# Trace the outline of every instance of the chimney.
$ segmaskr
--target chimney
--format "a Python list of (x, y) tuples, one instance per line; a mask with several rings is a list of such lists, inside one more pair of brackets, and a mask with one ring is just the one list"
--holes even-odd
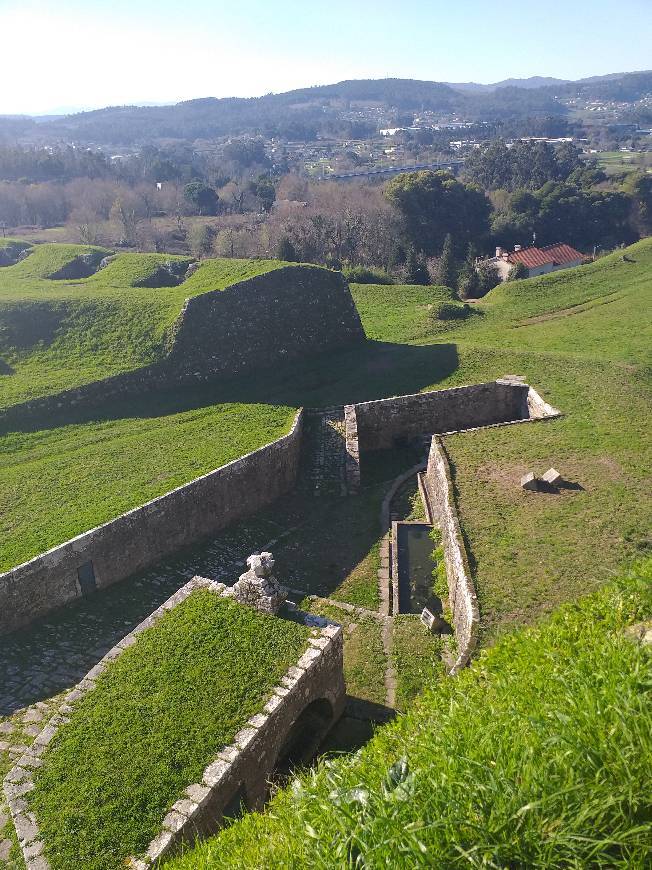
[(518, 245), (514, 245), (514, 252), (522, 251), (521, 250), (521, 246), (519, 243)]
[(500, 259), (502, 257), (503, 251), (502, 247), (498, 246), (495, 250), (495, 257), (496, 259)]

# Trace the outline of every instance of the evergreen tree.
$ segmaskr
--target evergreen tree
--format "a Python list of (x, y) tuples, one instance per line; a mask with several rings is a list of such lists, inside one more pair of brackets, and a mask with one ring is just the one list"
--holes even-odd
[(405, 278), (406, 284), (417, 284), (426, 285), (430, 283), (430, 278), (425, 259), (412, 247), (408, 253), (406, 263)]
[(278, 241), (276, 254), (278, 259), (287, 262), (297, 262), (298, 260), (296, 249), (287, 235), (282, 235)]
[(457, 286), (457, 271), (453, 249), (453, 241), (450, 233), (445, 236), (441, 256), (439, 260), (437, 272), (437, 283), (455, 290)]
[(474, 246), (470, 243), (467, 250), (467, 255), (459, 275), (458, 282), (458, 291), (461, 299), (477, 298), (482, 295), (480, 277), (475, 266), (476, 252)]

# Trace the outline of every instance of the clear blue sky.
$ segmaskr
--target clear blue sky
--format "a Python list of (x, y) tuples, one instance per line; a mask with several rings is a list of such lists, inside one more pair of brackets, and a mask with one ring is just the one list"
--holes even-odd
[(538, 75), (572, 78), (652, 67), (652, 0), (554, 0), (489, 2), (485, 0), (313, 0), (232, 0), (58, 0), (0, 0), (3, 83), (0, 113), (41, 113), (68, 107), (96, 107), (112, 104), (176, 101), (201, 96), (249, 96), (353, 78), (407, 77), (441, 81), (495, 81), (505, 78)]

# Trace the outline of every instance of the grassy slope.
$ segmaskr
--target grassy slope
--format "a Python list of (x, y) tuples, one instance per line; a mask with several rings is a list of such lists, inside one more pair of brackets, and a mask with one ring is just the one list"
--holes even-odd
[[(456, 368), (437, 387), (489, 379), (508, 372), (522, 374), (565, 414), (562, 419), (548, 423), (464, 433), (445, 440), (453, 468), (462, 523), (476, 579), (484, 628), (493, 634), (502, 624), (529, 622), (558, 603), (597, 586), (649, 544), (649, 529), (652, 521), (648, 471), (650, 465), (648, 368), (650, 361), (650, 300), (652, 293), (652, 240), (646, 240), (627, 250), (628, 263), (619, 252), (589, 266), (498, 287), (483, 302), (473, 305), (473, 315), (463, 324), (449, 329), (442, 338), (455, 348)], [(527, 494), (519, 488), (520, 475), (532, 469), (541, 474), (552, 465), (570, 480), (584, 489), (564, 490), (559, 494)], [(374, 314), (374, 326), (386, 342), (401, 337), (392, 311), (383, 306)]]
[[(471, 306), (473, 314), (461, 325), (433, 321), (427, 305), (431, 288), (407, 288), (407, 303), (400, 287), (354, 286), (366, 329), (378, 339), (363, 347), (235, 381), (232, 386), (211, 388), (191, 406), (186, 432), (198, 434), (179, 462), (173, 428), (175, 408), (118, 412), (136, 459), (116, 466), (133, 507), (145, 492), (138, 481), (138, 459), (149, 451), (148, 419), (170, 435), (158, 449), (164, 475), (174, 468), (176, 482), (189, 479), (200, 469), (194, 458), (202, 456), (201, 471), (218, 464), (233, 429), (221, 430), (219, 413), (208, 408), (217, 403), (234, 403), (245, 416), (247, 406), (261, 404), (318, 406), (489, 379), (510, 372), (522, 373), (567, 414), (559, 422), (474, 433), (448, 442), (458, 479), (463, 520), (477, 572), (483, 616), (491, 622), (532, 617), (543, 609), (596, 583), (634, 553), (647, 528), (643, 451), (649, 406), (642, 380), (645, 341), (642, 330), (650, 322), (645, 309), (652, 269), (652, 243), (648, 240), (629, 249), (630, 264), (616, 254), (587, 267), (497, 288), (485, 302)], [(53, 544), (65, 539), (62, 523), (83, 530), (73, 512), (82, 511), (89, 526), (109, 517), (98, 506), (115, 498), (110, 478), (121, 445), (105, 439), (93, 459), (106, 470), (98, 486), (86, 471), (89, 452), (77, 459), (68, 438), (66, 454), (52, 455), (28, 481), (38, 481), (38, 473), (57, 480), (57, 498), (72, 509), (69, 523), (63, 520), (57, 502), (43, 496), (29, 504), (25, 493), (5, 500), (2, 511), (4, 527), (32, 541), (22, 552), (34, 556), (44, 538)], [(519, 467), (536, 463), (538, 471), (567, 462), (561, 471), (594, 489), (525, 501), (514, 479)], [(57, 438), (56, 433), (28, 436), (26, 453), (12, 435), (1, 442), (12, 466), (28, 457), (31, 439)], [(72, 431), (82, 444), (96, 439), (96, 422)], [(593, 306), (566, 317), (562, 313), (578, 304)], [(519, 326), (529, 319), (552, 314), (560, 316)], [(611, 297), (615, 287), (622, 300), (599, 305)], [(155, 480), (147, 491), (147, 498), (159, 493)], [(213, 432), (200, 423), (212, 414)], [(250, 427), (252, 447), (259, 433)], [(218, 450), (213, 443), (213, 433), (219, 433)], [(355, 593), (350, 599), (365, 604)], [(254, 420), (263, 418), (253, 408)], [(154, 296), (166, 291), (148, 290)]]
[(408, 341), (427, 336), (433, 329), (432, 314), (442, 302), (449, 302), (452, 298), (452, 293), (448, 288), (439, 286), (429, 287), (414, 285), (385, 285), (351, 284), (351, 291), (354, 301), (359, 312), (368, 338), (374, 340), (386, 340), (390, 333), (392, 341)]
[(52, 870), (84, 866), (85, 870), (112, 870), (123, 866), (126, 856), (144, 851), (149, 841), (158, 833), (163, 817), (189, 784), (200, 781), (204, 768), (254, 713), (260, 710), (274, 685), (305, 649), (310, 630), (301, 624), (261, 614), (202, 589), (166, 615), (100, 677), (96, 689), (81, 700), (47, 752), (44, 767), (39, 770), (30, 804), (36, 811)]
[(472, 668), (427, 690), (406, 715), (381, 730), (359, 755), (324, 764), (276, 797), (265, 815), (252, 814), (169, 865), (171, 870), (304, 868), (463, 867), (608, 867), (641, 870), (652, 860), (652, 806), (648, 784), (652, 747), (649, 708), (652, 667), (651, 650), (632, 641), (623, 628), (652, 614), (652, 563), (648, 560), (636, 573), (576, 604), (565, 606), (538, 627), (514, 633), (480, 656)]
[(159, 265), (170, 260), (188, 264), (188, 258), (159, 254), (119, 254), (107, 267), (83, 280), (53, 280), (48, 277), (80, 255), (87, 253), (106, 254), (110, 252), (78, 245), (36, 245), (28, 257), (15, 265), (0, 269), (0, 407), (77, 386), (152, 363), (164, 354), (167, 332), (180, 312), (186, 298), (220, 288), (285, 265), (277, 261), (213, 260), (204, 262), (189, 279), (178, 286), (153, 288), (135, 286), (154, 273)]
[(6, 570), (90, 528), (267, 443), (288, 432), (295, 412), (289, 407), (254, 404), (210, 404), (184, 411), (139, 401), (137, 408), (123, 403), (115, 412), (115, 417), (96, 422), (73, 424), (32, 432), (9, 433), (0, 438), (0, 571)]
[(373, 618), (350, 613), (323, 600), (306, 598), (300, 604), (301, 608), (324, 617), (342, 625), (344, 630), (344, 673), (348, 695), (357, 698), (384, 705), (386, 692), (384, 678), (387, 665), (382, 639), (382, 623)]

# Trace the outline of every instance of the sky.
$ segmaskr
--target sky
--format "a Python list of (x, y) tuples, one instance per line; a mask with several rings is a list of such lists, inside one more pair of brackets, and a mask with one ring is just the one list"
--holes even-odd
[(452, 82), (473, 81), (488, 83), (510, 77), (543, 75), (569, 79), (652, 67), (652, 0), (543, 0), (529, 5), (525, 0), (446, 0), (301, 0), (56, 0), (0, 0), (0, 68), (3, 74), (0, 114), (42, 114), (115, 105), (172, 102), (200, 97), (251, 96), (355, 78), (400, 77)]

